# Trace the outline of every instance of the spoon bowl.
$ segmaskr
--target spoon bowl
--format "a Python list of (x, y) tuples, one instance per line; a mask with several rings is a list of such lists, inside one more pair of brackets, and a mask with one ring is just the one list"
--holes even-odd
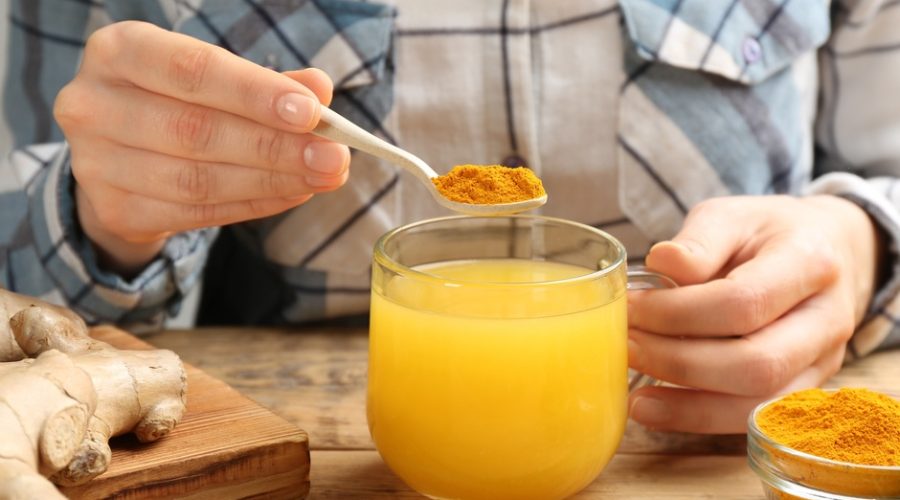
[(547, 199), (547, 194), (538, 197), (526, 200), (508, 203), (492, 204), (474, 204), (458, 202), (450, 200), (445, 197), (432, 185), (431, 189), (432, 195), (437, 199), (438, 203), (451, 210), (468, 215), (482, 216), (508, 215), (536, 208), (546, 203)]
[(410, 172), (425, 185), (432, 197), (441, 205), (453, 211), (469, 215), (490, 216), (511, 214), (536, 208), (546, 203), (547, 199), (546, 193), (539, 197), (510, 203), (492, 204), (472, 204), (453, 201), (442, 195), (431, 180), (439, 176), (427, 163), (410, 152), (389, 143), (368, 132), (329, 108), (320, 106), (321, 116), (318, 124), (312, 132), (317, 135), (365, 152), (394, 164)]

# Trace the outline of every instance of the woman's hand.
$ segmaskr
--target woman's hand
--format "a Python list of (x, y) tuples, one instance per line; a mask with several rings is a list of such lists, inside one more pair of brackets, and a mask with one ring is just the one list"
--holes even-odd
[(155, 256), (170, 234), (196, 228), (221, 225), (272, 215), (307, 201), (315, 193), (337, 189), (348, 177), (349, 152), (346, 147), (308, 134), (319, 120), (319, 103), (330, 103), (333, 83), (322, 71), (308, 70), (281, 74), (259, 66), (212, 45), (144, 23), (122, 22), (103, 28), (89, 38), (79, 73), (57, 96), (54, 113), (70, 145), (73, 174), (77, 181), (76, 200), (80, 224), (99, 250), (108, 268), (124, 273), (135, 272)]
[(779, 394), (821, 384), (841, 367), (847, 341), (863, 315), (876, 285), (879, 249), (878, 232), (868, 215), (853, 202), (831, 196), (800, 198), (771, 196), (720, 198), (701, 203), (690, 212), (680, 233), (671, 241), (656, 244), (647, 256), (646, 265), (675, 279), (681, 288), (632, 292), (629, 296), (630, 332), (630, 364), (633, 368), (680, 387), (652, 387), (639, 390), (631, 397), (630, 414), (637, 421), (653, 429), (709, 433), (745, 432), (748, 413), (756, 404)]

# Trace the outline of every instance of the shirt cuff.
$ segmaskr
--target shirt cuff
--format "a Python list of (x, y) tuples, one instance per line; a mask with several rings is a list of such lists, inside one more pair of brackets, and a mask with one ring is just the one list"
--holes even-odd
[[(92, 244), (81, 230), (77, 219), (74, 196), (74, 179), (71, 173), (69, 149), (65, 147), (35, 182), (30, 198), (29, 221), (33, 233), (34, 243), (44, 270), (69, 307), (76, 311), (90, 323), (111, 322), (127, 325), (132, 329), (143, 330), (160, 328), (167, 313), (174, 314), (179, 308), (182, 298), (197, 284), (211, 243), (217, 232), (214, 228), (176, 234), (169, 239), (156, 259), (149, 263), (139, 275), (129, 280), (99, 267)], [(118, 207), (125, 211), (129, 207)]]
[(854, 357), (862, 356), (882, 347), (895, 344), (900, 345), (900, 337), (893, 327), (900, 321), (900, 298), (897, 293), (900, 289), (900, 214), (895, 206), (891, 204), (881, 191), (867, 181), (855, 175), (843, 172), (833, 172), (819, 177), (811, 183), (806, 194), (828, 194), (842, 197), (856, 204), (865, 210), (885, 235), (885, 277), (884, 284), (874, 292), (865, 316), (849, 344), (849, 354)]

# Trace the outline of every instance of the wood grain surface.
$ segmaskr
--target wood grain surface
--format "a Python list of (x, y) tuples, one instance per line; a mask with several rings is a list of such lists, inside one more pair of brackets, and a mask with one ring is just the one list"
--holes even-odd
[[(347, 499), (422, 498), (403, 484), (382, 462), (369, 437), (365, 416), (367, 333), (364, 328), (318, 327), (297, 330), (221, 328), (161, 332), (145, 338), (151, 343), (171, 350), (310, 433), (311, 463), (309, 498)], [(603, 474), (575, 498), (684, 499), (764, 499), (763, 491), (758, 480), (746, 464), (746, 440), (743, 435), (719, 436), (654, 433), (630, 422), (617, 454)], [(900, 386), (900, 350), (876, 354), (847, 366), (829, 382), (828, 386), (863, 386), (884, 391), (897, 391)]]
[[(130, 435), (117, 438), (112, 441), (113, 455), (110, 470), (84, 485), (60, 490), (68, 497), (74, 499), (127, 498), (207, 498), (214, 499), (255, 497), (262, 498), (304, 498), (309, 492), (309, 456), (308, 437), (304, 431), (239, 393), (227, 385), (187, 363), (188, 393), (187, 411), (182, 421), (170, 435), (154, 443), (142, 444)], [(147, 344), (118, 329), (101, 327), (92, 331), (93, 335), (120, 348), (135, 349), (149, 348)]]
[[(748, 473), (744, 456), (642, 454), (621, 454), (616, 455), (597, 480), (572, 498), (582, 500), (596, 498), (625, 499), (683, 499), (762, 500), (762, 491), (755, 476)], [(312, 467), (313, 487), (310, 498), (325, 499), (357, 498), (362, 499), (424, 498), (408, 488), (385, 465), (376, 451), (362, 450), (347, 451), (323, 450), (314, 453)]]

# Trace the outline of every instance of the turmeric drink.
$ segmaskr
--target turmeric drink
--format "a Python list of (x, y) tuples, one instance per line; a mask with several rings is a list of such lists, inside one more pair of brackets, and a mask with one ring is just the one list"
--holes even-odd
[(367, 411), (371, 434), (385, 462), (412, 488), (431, 497), (475, 499), (559, 499), (577, 492), (592, 481), (611, 458), (624, 431), (626, 417), (627, 365), (624, 272), (602, 279), (580, 279), (593, 270), (561, 263), (519, 259), (488, 259), (447, 262), (418, 268), (426, 277), (390, 276), (376, 265), (373, 278)]
[(447, 174), (432, 179), (433, 184), (444, 197), (452, 201), (471, 204), (496, 204), (511, 203), (538, 198), (546, 194), (541, 181), (530, 169), (523, 167), (512, 168), (500, 165), (459, 165), (450, 170)]

